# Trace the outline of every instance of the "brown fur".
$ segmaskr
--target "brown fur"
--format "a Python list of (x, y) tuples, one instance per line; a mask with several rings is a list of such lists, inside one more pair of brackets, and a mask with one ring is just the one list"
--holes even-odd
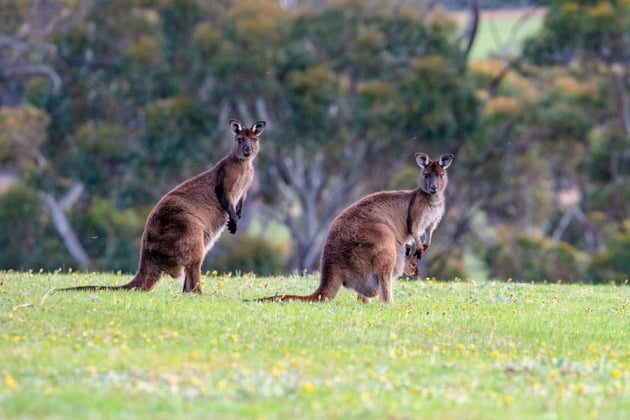
[(415, 248), (409, 245), (405, 245), (405, 253), (404, 274), (410, 277), (417, 277), (419, 274), (418, 261), (417, 254)]
[(254, 177), (253, 161), (259, 152), (259, 136), (264, 130), (266, 123), (262, 121), (257, 122), (250, 128), (243, 127), (238, 120), (230, 120), (229, 125), (234, 136), (231, 152), (210, 169), (180, 184), (160, 199), (148, 216), (142, 238), (138, 271), (134, 278), (126, 284), (118, 286), (84, 286), (72, 287), (59, 290), (138, 290), (147, 291), (153, 288), (164, 272), (178, 278), (185, 272), (183, 292), (201, 293), (200, 276), (200, 269), (206, 254), (212, 247), (226, 226), (231, 234), (237, 231), (237, 223), (242, 214), (243, 204)]
[(425, 153), (416, 153), (416, 160), (421, 170), (417, 189), (379, 192), (367, 196), (342, 211), (332, 222), (325, 239), (320, 265), (321, 274), (319, 287), (310, 295), (279, 295), (258, 299), (262, 301), (275, 301), (296, 300), (318, 302), (333, 300), (342, 285), (357, 292), (359, 301), (366, 301), (370, 298), (379, 296), (381, 301), (392, 303), (392, 282), (403, 272), (405, 264), (405, 244), (411, 241), (415, 243), (417, 259), (421, 257), (431, 244), (432, 235), (443, 215), (445, 207), (444, 193), (448, 180), (446, 169), (452, 162), (453, 155), (443, 155), (433, 162)]

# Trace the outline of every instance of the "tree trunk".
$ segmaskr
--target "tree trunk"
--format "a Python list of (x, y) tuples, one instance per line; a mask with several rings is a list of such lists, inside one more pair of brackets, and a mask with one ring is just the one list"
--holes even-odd
[(79, 269), (86, 271), (92, 266), (91, 260), (79, 241), (66, 216), (65, 213), (78, 199), (82, 192), (83, 188), (82, 184), (75, 184), (62, 200), (58, 201), (50, 194), (42, 192), (39, 193), (40, 197), (48, 207), (50, 209), (53, 223), (63, 242), (67, 249), (78, 265)]
[(297, 270), (316, 268), (321, 249), (322, 241), (330, 223), (340, 210), (349, 204), (352, 199), (351, 194), (361, 178), (362, 171), (365, 171), (365, 166), (360, 163), (364, 161), (368, 148), (362, 145), (357, 147), (355, 154), (355, 162), (340, 173), (333, 173), (326, 165), (326, 160), (323, 152), (308, 153), (302, 147), (296, 146), (289, 155), (286, 151), (275, 156), (272, 173), (277, 171), (277, 176), (274, 177), (280, 194), (280, 204), (274, 206), (273, 216), (289, 229), (294, 247), (290, 262), (290, 269)]

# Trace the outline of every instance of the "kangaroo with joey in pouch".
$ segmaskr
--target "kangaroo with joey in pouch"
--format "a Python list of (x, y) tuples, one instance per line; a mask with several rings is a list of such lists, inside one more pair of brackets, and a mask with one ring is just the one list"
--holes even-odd
[(415, 153), (416, 162), (421, 169), (417, 188), (410, 190), (384, 191), (368, 195), (345, 209), (333, 220), (326, 235), (320, 262), (320, 284), (311, 295), (278, 295), (256, 299), (260, 301), (281, 301), (294, 300), (320, 302), (332, 300), (342, 286), (357, 291), (357, 301), (366, 302), (371, 298), (378, 296), (382, 302), (392, 303), (392, 282), (407, 269), (406, 264), (409, 259), (407, 243), (413, 242), (416, 254), (411, 257), (419, 259), (430, 246), (433, 234), (443, 216), (445, 209), (444, 191), (448, 182), (447, 169), (454, 160), (453, 154), (445, 154), (433, 161), (426, 153)]
[(259, 151), (259, 137), (263, 132), (266, 125), (266, 121), (258, 121), (249, 128), (244, 126), (237, 120), (231, 119), (228, 124), (233, 136), (231, 152), (208, 170), (178, 185), (159, 200), (148, 216), (142, 236), (138, 270), (134, 278), (124, 285), (114, 286), (84, 286), (72, 287), (58, 290), (135, 290), (148, 291), (157, 283), (164, 272), (177, 279), (184, 273), (183, 292), (201, 293), (200, 274), (201, 266), (206, 254), (213, 246), (226, 226), (231, 234), (236, 233), (238, 222), (242, 215), (243, 207), (247, 192), (253, 182), (254, 170), (253, 162)]
[(407, 276), (416, 278), (419, 275), (418, 260), (415, 248), (409, 244), (405, 244), (405, 257), (403, 273)]

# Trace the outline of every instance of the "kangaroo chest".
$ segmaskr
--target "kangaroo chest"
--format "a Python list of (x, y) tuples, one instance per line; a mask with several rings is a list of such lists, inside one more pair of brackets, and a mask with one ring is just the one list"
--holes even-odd
[(245, 173), (240, 176), (236, 177), (233, 181), (232, 185), (228, 186), (230, 193), (232, 201), (236, 202), (236, 201), (240, 200), (247, 191), (251, 183), (252, 179), (252, 175), (249, 173)]
[(423, 233), (431, 226), (437, 225), (440, 221), (444, 213), (444, 206), (440, 205), (432, 206), (430, 205), (425, 207), (419, 216), (419, 220), (417, 222), (417, 228), (416, 235)]

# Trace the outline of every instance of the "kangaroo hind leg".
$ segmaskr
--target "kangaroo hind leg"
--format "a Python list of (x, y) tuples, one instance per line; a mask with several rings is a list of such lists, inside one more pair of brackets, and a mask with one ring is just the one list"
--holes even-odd
[(392, 286), (397, 259), (396, 248), (384, 249), (379, 253), (374, 265), (375, 273), (378, 285), (379, 295), (381, 301), (387, 303), (392, 303), (393, 300), (392, 295)]
[(185, 275), (183, 289), (183, 293), (192, 292), (199, 294), (202, 294), (201, 288), (201, 284), (200, 280), (201, 274), (200, 270), (201, 270), (202, 260), (198, 260), (193, 262), (192, 262), (185, 267)]
[(131, 281), (123, 286), (119, 286), (118, 288), (128, 290), (136, 290), (147, 291), (151, 290), (160, 279), (162, 271), (155, 263), (148, 261), (148, 259), (142, 258), (137, 273)]
[(199, 233), (195, 235), (191, 235), (187, 243), (188, 253), (183, 253), (179, 262), (183, 265), (185, 274), (183, 288), (183, 293), (192, 292), (201, 294), (201, 284), (200, 280), (201, 274), (201, 268), (205, 255), (205, 247), (203, 237), (203, 233)]

